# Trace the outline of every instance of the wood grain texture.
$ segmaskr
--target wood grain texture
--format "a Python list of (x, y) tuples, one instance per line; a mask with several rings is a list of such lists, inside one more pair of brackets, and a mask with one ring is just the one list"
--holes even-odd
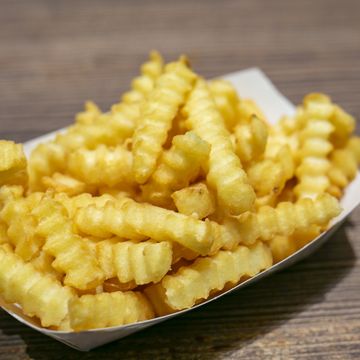
[[(360, 2), (356, 0), (322, 0), (282, 1), (278, 0), (206, 1), (145, 1), (100, 1), (0, 0), (0, 137), (23, 141), (69, 124), (86, 99), (93, 99), (105, 109), (125, 90), (150, 48), (160, 49), (170, 60), (182, 52), (189, 55), (196, 70), (208, 78), (251, 66), (259, 66), (293, 102), (298, 103), (304, 94), (311, 91), (325, 91), (360, 119)], [(360, 359), (360, 210), (357, 210), (329, 242), (314, 255), (302, 262), (249, 288), (226, 297), (210, 305), (88, 353), (79, 353), (24, 326), (0, 310), (0, 359), (164, 359)]]

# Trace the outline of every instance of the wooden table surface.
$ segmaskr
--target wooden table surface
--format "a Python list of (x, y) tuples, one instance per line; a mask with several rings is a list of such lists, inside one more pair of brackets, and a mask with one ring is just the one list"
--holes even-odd
[[(93, 99), (105, 108), (118, 99), (120, 93), (125, 90), (151, 48), (159, 49), (171, 60), (183, 52), (189, 55), (196, 70), (209, 77), (253, 66), (261, 67), (275, 83), (293, 102), (298, 103), (305, 93), (313, 91), (327, 92), (355, 116), (360, 117), (360, 2), (343, 0), (317, 1), (313, 0), (291, 1), (248, 0), (236, 1), (109, 1), (92, 1), (0, 0), (0, 138), (24, 141), (68, 124), (86, 99)], [(190, 313), (88, 353), (79, 353), (22, 325), (0, 310), (0, 359), (185, 359), (360, 359), (360, 227), (360, 210), (356, 210), (345, 224), (322, 249), (306, 260), (257, 284)]]

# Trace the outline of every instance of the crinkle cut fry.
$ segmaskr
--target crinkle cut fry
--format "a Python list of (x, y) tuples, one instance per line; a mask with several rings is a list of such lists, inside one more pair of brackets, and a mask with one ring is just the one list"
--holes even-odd
[[(263, 270), (269, 268), (272, 264), (272, 258), (270, 250), (266, 244), (259, 242), (248, 247), (243, 246), (239, 246), (233, 251), (220, 251), (213, 256), (209, 257), (201, 257), (195, 260), (194, 264), (180, 268), (175, 274), (165, 276), (161, 283), (152, 286), (146, 289), (145, 292), (157, 312), (167, 308), (160, 303), (166, 304), (168, 309), (179, 310), (190, 308), (199, 301), (208, 298), (213, 291), (220, 291), (228, 284), (234, 285), (240, 281), (245, 276), (251, 277)], [(164, 291), (159, 291), (158, 287), (162, 287)], [(158, 315), (165, 315), (162, 312)]]
[(103, 205), (99, 204), (90, 205), (88, 206), (79, 208), (75, 213), (74, 222), (79, 231), (85, 234), (107, 239), (113, 235), (117, 235), (121, 238), (130, 239), (134, 241), (140, 241), (145, 240), (147, 236), (137, 231), (129, 224), (125, 220), (125, 214), (122, 208), (124, 201), (128, 201), (128, 199), (123, 199), (112, 202), (108, 202)]
[[(32, 209), (39, 203), (43, 195), (42, 193), (33, 193), (26, 197), (10, 196), (11, 190), (8, 188), (10, 192), (8, 198), (4, 202), (3, 208), (0, 213), (0, 219), (6, 223), (7, 227), (7, 234), (9, 242), (14, 246), (15, 252), (18, 255), (25, 261), (29, 261), (38, 255), (44, 243), (44, 240), (36, 234), (37, 221), (31, 213)], [(8, 191), (3, 186), (4, 192)]]
[(156, 51), (151, 51), (150, 53), (149, 60), (141, 66), (141, 75), (133, 79), (131, 86), (133, 88), (122, 96), (122, 101), (125, 103), (137, 103), (143, 101), (153, 88), (156, 80), (162, 73), (163, 69), (163, 60), (161, 54)]
[(125, 199), (120, 202), (109, 202), (103, 207), (90, 206), (86, 208), (79, 209), (75, 217), (75, 223), (81, 232), (91, 235), (104, 238), (108, 238), (114, 235), (124, 238), (139, 241), (150, 238), (156, 241), (164, 241), (164, 240), (177, 242), (201, 254), (207, 254), (211, 252), (214, 243), (213, 228), (211, 222), (198, 220), (188, 216), (145, 203), (138, 203), (130, 199)]
[(207, 179), (210, 186), (216, 190), (219, 199), (232, 215), (238, 215), (252, 208), (255, 200), (255, 193), (252, 187), (248, 183), (247, 175), (242, 168), (241, 163), (239, 159), (234, 152), (229, 132), (226, 129), (222, 118), (216, 107), (204, 80), (199, 80), (190, 95), (184, 111), (189, 117), (187, 121), (190, 128), (211, 145), (209, 161), (209, 169)]
[(64, 287), (50, 276), (44, 274), (36, 270), (31, 263), (26, 263), (18, 256), (0, 247), (0, 294), (8, 303), (17, 303), (21, 306), (24, 313), (29, 316), (37, 316), (41, 321), (42, 326), (46, 327), (51, 326), (59, 326), (68, 313), (68, 302), (73, 298), (74, 294), (70, 288)]
[(100, 265), (105, 274), (106, 279), (117, 277), (120, 283), (123, 284), (132, 282), (136, 285), (142, 285), (147, 283), (160, 281), (171, 268), (172, 258), (172, 247), (170, 243), (166, 241), (159, 242), (147, 241), (136, 243), (129, 241), (103, 240), (97, 243), (96, 248), (97, 257)]
[(84, 295), (79, 298), (75, 298), (70, 301), (69, 306), (70, 323), (72, 328), (77, 331), (123, 325), (150, 319), (154, 317), (154, 313), (151, 305), (144, 295), (138, 292), (123, 292), (119, 291), (110, 293), (102, 293), (94, 295)]
[(190, 181), (196, 178), (207, 159), (210, 151), (210, 145), (193, 132), (188, 132), (183, 135), (174, 136), (171, 148), (163, 153), (160, 159), (159, 164), (148, 183), (142, 186), (142, 197), (149, 202), (155, 205), (167, 207), (171, 204), (171, 194), (175, 191), (183, 188), (189, 185)]
[(149, 178), (155, 169), (157, 161), (162, 151), (162, 146), (166, 140), (168, 132), (181, 104), (185, 103), (185, 97), (191, 88), (196, 76), (186, 65), (182, 60), (177, 62), (168, 64), (165, 68), (165, 72), (158, 78), (153, 89), (143, 105), (139, 124), (135, 131), (133, 138), (133, 169), (135, 181), (140, 184), (145, 183)]
[(94, 288), (100, 284), (104, 279), (104, 275), (95, 256), (86, 242), (79, 236), (74, 233), (72, 228), (72, 224), (65, 209), (61, 204), (50, 198), (44, 198), (42, 201), (33, 211), (39, 222), (37, 229), (37, 233), (45, 238), (45, 243), (43, 250), (54, 257), (55, 259), (52, 265), (56, 270), (65, 274), (64, 284), (83, 290)]
[(300, 147), (298, 153), (300, 163), (295, 172), (298, 182), (294, 189), (294, 191), (298, 199), (306, 197), (314, 197), (325, 192), (330, 184), (327, 174), (330, 167), (330, 163), (327, 157), (333, 148), (330, 138), (335, 129), (330, 120), (334, 110), (334, 106), (328, 98), (317, 94), (310, 94), (304, 98), (304, 110), (303, 115), (306, 119), (304, 128), (299, 133)]
[(241, 162), (245, 164), (258, 159), (262, 156), (265, 150), (267, 142), (268, 136), (268, 125), (264, 121), (260, 119), (255, 115), (251, 115), (247, 120), (242, 122), (235, 127), (233, 135), (235, 140), (235, 151), (239, 158)]
[(27, 161), (21, 144), (16, 144), (15, 142), (11, 141), (0, 140), (0, 186), (5, 184), (10, 185), (20, 185), (26, 188), (28, 184)]
[(180, 243), (182, 245), (203, 255), (208, 254), (211, 250), (214, 242), (214, 238), (210, 221), (201, 221), (188, 216), (145, 203), (141, 204), (129, 199), (123, 204), (121, 209), (126, 223), (139, 233), (158, 241), (166, 240)]
[(105, 145), (100, 145), (95, 150), (79, 149), (69, 155), (67, 169), (71, 175), (78, 179), (91, 185), (102, 186), (106, 185), (111, 187), (120, 184), (125, 184), (129, 185), (133, 184), (132, 173), (132, 153), (122, 146), (118, 146), (113, 148), (106, 147)]
[(279, 203), (275, 208), (268, 206), (260, 207), (257, 213), (246, 214), (246, 218), (241, 220), (238, 224), (237, 231), (243, 242), (248, 243), (254, 242), (259, 238), (266, 240), (270, 240), (273, 236), (278, 235), (288, 236), (298, 229), (303, 229), (313, 225), (319, 225), (323, 226), (327, 225), (329, 221), (340, 213), (341, 209), (340, 205), (337, 199), (326, 193), (325, 193), (314, 199), (305, 198), (299, 200), (295, 203), (285, 202)]

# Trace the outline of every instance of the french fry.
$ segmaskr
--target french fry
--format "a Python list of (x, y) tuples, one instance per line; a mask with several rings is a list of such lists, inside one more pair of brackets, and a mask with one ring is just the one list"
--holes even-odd
[(81, 124), (88, 125), (93, 124), (97, 122), (100, 115), (102, 114), (100, 109), (94, 102), (90, 101), (86, 101), (84, 107), (84, 111), (78, 113), (75, 118), (75, 122)]
[(125, 214), (122, 208), (122, 203), (128, 199), (121, 200), (117, 200), (117, 202), (108, 202), (103, 206), (92, 205), (78, 209), (75, 216), (74, 221), (76, 226), (82, 233), (102, 238), (107, 239), (114, 235), (116, 235), (122, 238), (141, 241), (147, 238), (146, 234), (142, 234), (132, 227), (133, 226), (125, 221)]
[(327, 157), (332, 150), (333, 146), (330, 141), (330, 135), (334, 132), (335, 128), (332, 124), (330, 119), (334, 111), (334, 107), (329, 98), (321, 94), (308, 94), (303, 101), (304, 111), (302, 116), (306, 119), (304, 127), (299, 134), (300, 146), (298, 152), (300, 163), (296, 170), (296, 175), (298, 182), (294, 189), (297, 198), (310, 197), (314, 197), (326, 191), (330, 184), (327, 174), (330, 167), (330, 163)]
[(65, 166), (66, 156), (66, 150), (60, 145), (53, 142), (47, 143), (42, 143), (35, 147), (30, 156), (28, 169), (29, 171), (29, 187), (31, 191), (39, 191), (45, 189), (44, 185), (42, 181), (43, 177), (47, 176), (51, 176), (54, 172), (63, 172)]
[(156, 167), (156, 163), (162, 151), (162, 146), (165, 142), (173, 120), (180, 106), (184, 103), (186, 94), (191, 90), (192, 85), (195, 80), (195, 74), (181, 60), (177, 62), (168, 64), (165, 68), (164, 73), (157, 80), (154, 88), (149, 95), (143, 106), (141, 114), (141, 120), (136, 129), (133, 138), (133, 169), (135, 181), (140, 184), (146, 183)]
[(209, 161), (209, 169), (207, 177), (207, 181), (212, 188), (216, 189), (219, 200), (231, 214), (238, 215), (243, 212), (251, 209), (255, 200), (255, 194), (253, 188), (248, 184), (247, 175), (241, 166), (241, 162), (234, 152), (229, 133), (225, 127), (224, 123), (220, 114), (216, 108), (206, 84), (203, 80), (199, 80), (191, 93), (184, 110), (189, 117), (187, 121), (189, 125), (197, 134), (211, 145)]
[(72, 231), (72, 224), (67, 215), (65, 208), (59, 203), (49, 198), (44, 198), (40, 204), (32, 211), (39, 222), (36, 233), (45, 239), (44, 251), (55, 258), (52, 265), (55, 269), (61, 273), (65, 273), (64, 284), (83, 290), (94, 288), (103, 282), (104, 277), (96, 258), (87, 244), (77, 235)]
[(27, 161), (24, 154), (22, 145), (11, 141), (0, 140), (0, 186), (5, 184), (10, 185), (20, 185), (27, 188), (28, 181), (28, 177), (26, 169), (27, 167)]
[(141, 66), (141, 75), (133, 79), (131, 86), (133, 88), (122, 96), (122, 101), (125, 103), (137, 103), (143, 101), (150, 92), (151, 92), (154, 87), (155, 81), (162, 73), (163, 69), (163, 60), (161, 55), (156, 51), (151, 51), (149, 60)]
[[(172, 207), (171, 196), (172, 192), (183, 188), (189, 185), (190, 181), (194, 180), (199, 174), (202, 167), (207, 161), (210, 150), (210, 145), (192, 132), (187, 132), (186, 134), (173, 137), (173, 146), (167, 151), (163, 152), (157, 168), (146, 185), (142, 186), (142, 198), (146, 201), (159, 206), (168, 207)], [(181, 173), (181, 178), (177, 175)]]
[(153, 282), (155, 283), (161, 280), (170, 269), (172, 262), (172, 248), (170, 243), (166, 241), (160, 242), (159, 243), (148, 241), (137, 243), (129, 241), (119, 242), (113, 246), (113, 261), (118, 278), (121, 283), (128, 283), (133, 280), (137, 285), (141, 285)]
[(251, 115), (246, 121), (244, 120), (234, 128), (235, 147), (235, 151), (239, 158), (240, 158), (241, 162), (245, 164), (258, 159), (263, 155), (267, 143), (268, 135), (268, 126), (261, 119), (254, 115)]
[(252, 99), (241, 99), (238, 104), (237, 109), (238, 122), (242, 123), (243, 122), (247, 122), (249, 118), (254, 117), (255, 115), (256, 118), (260, 119), (264, 122), (266, 122), (266, 118), (264, 114), (256, 102)]
[(280, 203), (274, 208), (267, 206), (259, 208), (258, 212), (254, 214), (246, 214), (246, 218), (239, 221), (238, 229), (239, 235), (244, 243), (248, 244), (254, 242), (259, 238), (266, 240), (270, 240), (274, 235), (288, 236), (292, 234), (295, 230), (307, 228), (311, 225), (321, 225), (325, 226), (329, 221), (340, 213), (341, 209), (337, 199), (326, 193), (325, 193), (314, 199), (307, 198), (301, 199), (295, 203), (285, 202)]
[(122, 145), (114, 148), (108, 148), (104, 145), (102, 145), (93, 150), (79, 149), (68, 156), (68, 170), (71, 175), (78, 179), (91, 185), (102, 186), (113, 186), (123, 184), (131, 185), (133, 183), (132, 176), (132, 155), (130, 151), (126, 150)]
[(274, 158), (270, 158), (266, 156), (261, 160), (253, 163), (247, 168), (247, 172), (250, 184), (252, 185), (258, 197), (262, 197), (268, 195), (275, 195), (280, 194), (286, 183), (290, 179), (294, 176), (295, 164), (290, 148), (286, 145), (281, 148)]
[(44, 176), (41, 181), (46, 189), (50, 189), (55, 192), (60, 193), (65, 193), (69, 195), (69, 196), (73, 196), (78, 195), (83, 193), (96, 192), (94, 187), (76, 179), (70, 176), (55, 172), (52, 176)]
[(153, 309), (147, 299), (140, 292), (122, 292), (118, 292), (95, 294), (97, 295), (85, 295), (79, 298), (72, 299), (69, 304), (69, 311), (71, 328), (77, 331), (123, 325), (136, 322), (150, 319), (154, 317)]
[(36, 234), (37, 222), (36, 218), (31, 213), (32, 209), (41, 201), (42, 194), (38, 193), (34, 193), (26, 198), (21, 197), (19, 198), (9, 198), (0, 213), (1, 220), (7, 224), (7, 234), (9, 242), (14, 246), (16, 254), (20, 256), (23, 260), (28, 261), (37, 256), (39, 253), (44, 243), (44, 240)]
[(0, 294), (4, 300), (10, 303), (17, 303), (21, 306), (24, 313), (29, 316), (37, 316), (41, 321), (42, 326), (58, 326), (66, 316), (68, 311), (68, 303), (74, 295), (73, 291), (69, 287), (64, 287), (50, 276), (37, 271), (31, 263), (26, 263), (19, 257), (11, 252), (5, 251), (0, 246)]
[(54, 200), (61, 203), (66, 209), (69, 217), (73, 219), (78, 209), (87, 207), (91, 205), (102, 207), (109, 201), (115, 201), (115, 199), (111, 194), (106, 193), (100, 196), (93, 196), (87, 193), (83, 193), (76, 196), (71, 197), (66, 193), (58, 193), (54, 195)]
[[(208, 298), (213, 291), (220, 291), (228, 284), (236, 285), (243, 277), (251, 277), (272, 265), (272, 258), (270, 250), (265, 244), (259, 242), (249, 247), (239, 246), (235, 251), (220, 251), (211, 257), (198, 258), (192, 265), (180, 268), (176, 274), (165, 276), (161, 283), (150, 287), (144, 291), (152, 303), (158, 315), (165, 315), (160, 311), (165, 307), (160, 304), (164, 303), (173, 310), (180, 310), (190, 308), (197, 302)], [(156, 296), (162, 294), (156, 288), (162, 286), (164, 298)]]
[(157, 241), (167, 240), (176, 242), (200, 254), (204, 255), (210, 252), (214, 241), (211, 223), (208, 221), (201, 221), (188, 216), (148, 204), (141, 204), (131, 200), (127, 200), (121, 208), (125, 222), (139, 233)]
[[(327, 174), (332, 185), (339, 190), (340, 193), (337, 195), (341, 196), (342, 192), (341, 189), (345, 188), (349, 183), (350, 181), (354, 179), (357, 173), (357, 169), (360, 162), (360, 137), (351, 137), (348, 141), (344, 148), (340, 149), (335, 149), (330, 155), (330, 160), (331, 164)], [(331, 190), (331, 186), (328, 189), (329, 193)]]
[(171, 196), (179, 213), (187, 215), (192, 216), (198, 219), (202, 219), (214, 213), (216, 207), (215, 198), (205, 183), (198, 183), (187, 187), (185, 187), (173, 193)]
[(225, 80), (219, 80), (213, 80), (208, 83), (209, 89), (217, 107), (223, 118), (228, 130), (231, 131), (236, 124), (238, 120), (238, 109), (239, 99), (235, 89), (231, 83)]

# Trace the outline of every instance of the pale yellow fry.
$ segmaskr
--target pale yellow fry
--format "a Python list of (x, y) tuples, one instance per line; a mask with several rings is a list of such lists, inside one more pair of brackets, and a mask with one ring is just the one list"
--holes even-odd
[(201, 221), (188, 216), (145, 203), (141, 204), (131, 200), (127, 200), (123, 205), (121, 209), (125, 222), (139, 233), (160, 242), (164, 240), (177, 242), (192, 250), (204, 255), (210, 252), (214, 241), (211, 223), (208, 221)]
[(17, 198), (16, 197), (10, 198), (6, 201), (3, 208), (0, 213), (0, 217), (7, 225), (7, 235), (10, 243), (14, 246), (16, 254), (20, 256), (23, 260), (28, 261), (37, 256), (39, 253), (44, 243), (44, 240), (36, 234), (37, 222), (36, 218), (31, 213), (32, 209), (40, 202), (43, 195), (40, 193), (33, 193), (26, 198), (21, 197)]
[(263, 159), (253, 163), (247, 169), (248, 176), (250, 184), (252, 185), (258, 197), (262, 197), (268, 195), (276, 195), (280, 194), (286, 183), (290, 179), (294, 176), (295, 166), (295, 162), (290, 149), (288, 145), (284, 145), (273, 158), (266, 156)]
[(229, 82), (225, 80), (218, 79), (208, 82), (209, 89), (217, 107), (223, 118), (228, 130), (231, 131), (236, 124), (238, 120), (238, 109), (239, 99), (236, 90), (233, 85)]
[(275, 208), (268, 206), (260, 207), (258, 212), (253, 214), (247, 214), (246, 219), (240, 220), (237, 230), (243, 242), (247, 243), (251, 243), (260, 238), (264, 240), (270, 240), (273, 236), (278, 235), (288, 236), (298, 229), (303, 229), (313, 225), (325, 225), (333, 218), (341, 212), (341, 207), (337, 199), (326, 193), (325, 193), (314, 199), (305, 198), (300, 200), (295, 203), (285, 202), (279, 203)]
[(255, 198), (255, 194), (253, 189), (248, 183), (247, 175), (242, 168), (241, 163), (239, 159), (234, 152), (229, 132), (227, 130), (220, 114), (216, 108), (206, 84), (203, 80), (199, 80), (191, 93), (185, 108), (185, 112), (189, 117), (187, 121), (189, 125), (197, 134), (211, 145), (209, 161), (209, 170), (207, 175), (207, 179), (210, 186), (217, 191), (218, 197), (223, 206), (225, 206), (231, 214), (237, 215), (252, 208)]
[(100, 109), (94, 102), (90, 101), (86, 101), (84, 107), (84, 111), (77, 113), (75, 118), (75, 122), (87, 125), (96, 123), (96, 122), (101, 114), (101, 110)]
[(355, 118), (342, 109), (339, 105), (334, 105), (334, 111), (332, 116), (330, 120), (334, 127), (334, 131), (330, 137), (331, 142), (333, 143), (335, 147), (343, 147), (346, 143), (353, 132), (355, 128), (356, 122)]
[(25, 263), (21, 258), (16, 255), (4, 250), (0, 246), (0, 294), (4, 300), (10, 303), (17, 303), (21, 306), (24, 313), (29, 316), (37, 316), (41, 321), (42, 326), (58, 326), (68, 313), (68, 302), (74, 295), (72, 290), (68, 287), (64, 287), (50, 276), (37, 271), (31, 263)]
[(349, 139), (344, 148), (340, 149), (335, 149), (330, 155), (330, 160), (331, 164), (327, 174), (330, 180), (331, 184), (341, 189), (345, 188), (349, 183), (356, 176), (360, 162), (360, 138), (355, 136)]
[(210, 145), (192, 132), (185, 133), (187, 134), (175, 136), (173, 139), (171, 148), (163, 153), (159, 161), (159, 165), (146, 185), (142, 186), (142, 196), (144, 200), (158, 206), (169, 207), (169, 202), (171, 205), (171, 193), (189, 185), (190, 181), (194, 180), (199, 174), (201, 169), (207, 161), (210, 150)]
[(170, 243), (165, 241), (157, 243), (155, 242), (147, 241), (139, 243), (134, 243), (130, 241), (124, 241), (113, 245), (113, 261), (118, 279), (122, 283), (126, 283), (133, 281), (138, 285), (148, 284), (147, 283), (160, 281), (171, 268), (172, 260), (172, 248)]
[(268, 121), (267, 120), (263, 112), (257, 103), (252, 99), (242, 99), (238, 102), (237, 111), (238, 122), (243, 123), (243, 122), (247, 122), (249, 118), (254, 116), (266, 123)]
[(300, 147), (298, 155), (300, 159), (300, 164), (296, 170), (296, 174), (298, 182), (294, 189), (297, 198), (309, 197), (313, 197), (324, 192), (329, 187), (330, 183), (329, 179), (327, 175), (330, 167), (330, 163), (327, 157), (333, 148), (330, 142), (329, 138), (334, 129), (333, 125), (327, 120), (329, 119), (309, 118), (308, 123), (300, 134)]
[(41, 251), (38, 256), (32, 259), (31, 262), (35, 269), (43, 273), (53, 277), (53, 278), (58, 280), (61, 281), (64, 275), (55, 270), (52, 264), (54, 260), (54, 257), (50, 255), (43, 251)]
[(142, 108), (139, 124), (135, 131), (133, 138), (133, 169), (135, 181), (140, 184), (146, 183), (156, 167), (156, 163), (162, 151), (162, 146), (165, 142), (173, 120), (180, 106), (184, 103), (186, 94), (190, 91), (196, 76), (181, 60), (177, 62), (168, 64), (165, 68), (165, 72), (157, 79), (154, 89), (150, 92)]
[(60, 145), (53, 142), (48, 143), (41, 143), (35, 147), (30, 156), (28, 170), (29, 168), (29, 186), (31, 191), (35, 191), (44, 190), (45, 187), (41, 179), (46, 176), (50, 176), (56, 172), (63, 172), (66, 162), (66, 150)]
[[(235, 285), (245, 277), (251, 277), (268, 268), (272, 265), (272, 257), (269, 248), (261, 242), (259, 242), (249, 247), (239, 246), (233, 251), (220, 251), (212, 257), (199, 258), (192, 264), (188, 266), (182, 267), (174, 274), (165, 276), (161, 283), (145, 290), (146, 294), (152, 302), (157, 313), (161, 312), (165, 308), (161, 305), (161, 301), (173, 310), (179, 310), (189, 308), (196, 304), (198, 301), (206, 299), (215, 291), (220, 291), (228, 284)], [(155, 289), (162, 286), (164, 298), (159, 298), (162, 292)]]
[(55, 172), (52, 176), (44, 176), (41, 181), (45, 188), (53, 191), (57, 193), (65, 193), (69, 195), (69, 196), (73, 196), (78, 195), (82, 193), (87, 193), (94, 192), (95, 188), (91, 186), (68, 175), (63, 174)]
[(108, 202), (101, 206), (100, 204), (79, 208), (74, 219), (75, 224), (82, 233), (102, 238), (110, 238), (113, 234), (123, 238), (140, 241), (146, 239), (146, 235), (140, 233), (125, 221), (125, 214), (121, 207), (122, 203), (127, 199), (125, 199), (114, 202)]
[(202, 219), (210, 215), (215, 211), (216, 207), (215, 198), (205, 183), (199, 183), (186, 187), (173, 193), (171, 196), (179, 213), (187, 215), (192, 216), (198, 219)]
[(7, 184), (10, 185), (21, 185), (27, 187), (28, 182), (27, 167), (27, 162), (26, 158), (24, 154), (22, 145), (11, 141), (0, 140), (0, 186)]
[(235, 151), (242, 163), (248, 163), (255, 160), (259, 159), (263, 154), (265, 150), (267, 142), (268, 136), (268, 127), (266, 123), (255, 115), (251, 115), (246, 121), (244, 120), (234, 128)]
[(44, 198), (40, 204), (33, 210), (33, 214), (37, 217), (39, 224), (37, 228), (37, 234), (45, 238), (45, 243), (43, 250), (54, 257), (55, 259), (52, 265), (56, 270), (65, 274), (64, 283), (68, 285), (82, 290), (94, 288), (100, 284), (104, 280), (104, 275), (100, 268), (95, 256), (86, 242), (80, 237), (73, 232), (72, 223), (68, 217), (65, 208), (59, 203), (49, 198)]
[(270, 239), (269, 244), (273, 258), (275, 264), (290, 256), (298, 250), (298, 249), (295, 242), (291, 236), (285, 236), (277, 235)]
[(82, 148), (93, 149), (102, 144), (109, 146), (115, 146), (121, 144), (132, 135), (135, 125), (135, 120), (139, 115), (139, 104), (118, 104), (113, 106), (109, 113), (97, 115), (90, 121), (81, 121), (67, 128), (64, 132), (57, 134), (54, 140), (49, 142), (40, 144), (32, 151), (29, 162), (30, 189), (34, 191), (46, 189), (41, 181), (44, 176), (50, 176), (55, 172), (63, 173), (66, 165), (68, 154), (75, 150)]
[(138, 292), (122, 292), (118, 292), (95, 294), (97, 295), (85, 295), (79, 298), (74, 298), (69, 305), (69, 311), (71, 327), (76, 331), (98, 328), (102, 328), (122, 325), (147, 320), (154, 317), (153, 309), (145, 296)]
[(131, 85), (132, 89), (124, 94), (122, 97), (122, 101), (125, 103), (135, 103), (143, 101), (146, 97), (152, 90), (154, 88), (155, 80), (162, 74), (163, 68), (163, 61), (162, 57), (160, 53), (156, 51), (151, 51), (150, 53), (149, 60), (141, 66), (141, 75), (133, 79)]
[(109, 201), (115, 201), (115, 199), (112, 195), (108, 194), (104, 194), (100, 196), (93, 196), (87, 193), (80, 194), (76, 196), (71, 197), (64, 193), (58, 193), (54, 195), (54, 199), (62, 204), (66, 208), (69, 218), (73, 218), (78, 209), (93, 205), (101, 207), (105, 205)]
[(118, 146), (114, 148), (109, 148), (104, 145), (101, 145), (94, 150), (79, 149), (69, 155), (67, 169), (72, 176), (90, 185), (103, 186), (113, 186), (125, 184), (129, 185), (133, 183), (132, 176), (132, 153), (122, 146)]

